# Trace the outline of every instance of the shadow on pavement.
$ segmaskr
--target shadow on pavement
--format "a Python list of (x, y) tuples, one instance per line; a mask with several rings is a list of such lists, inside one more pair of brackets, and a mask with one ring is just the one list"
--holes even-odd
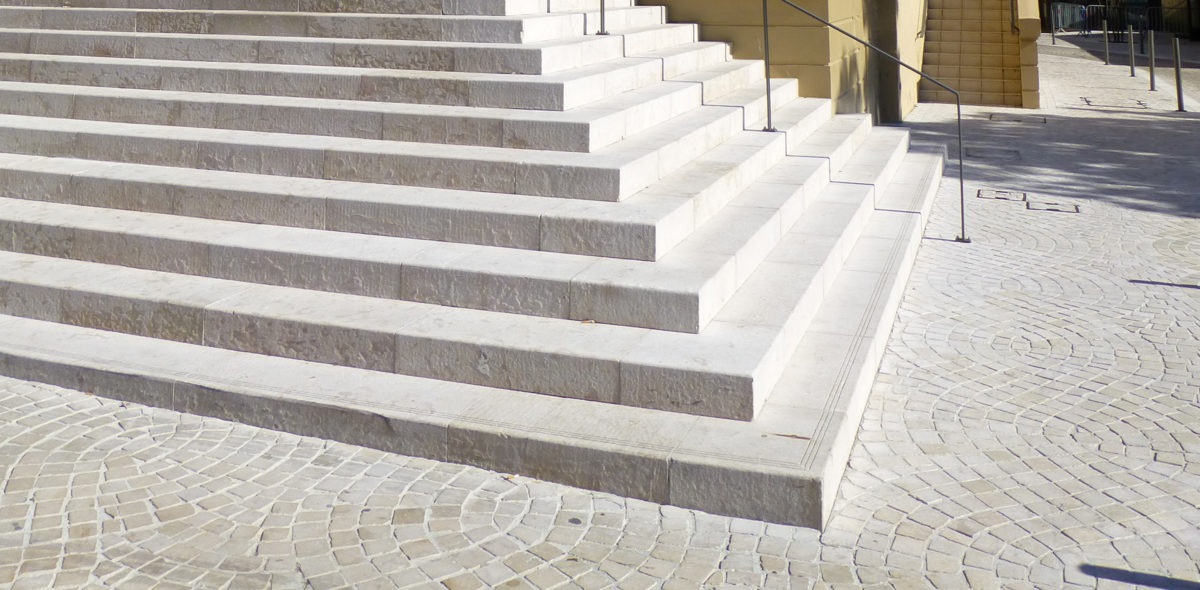
[(1174, 287), (1192, 289), (1200, 289), (1200, 285), (1177, 283), (1173, 283), (1135, 279), (1129, 279), (1128, 282), (1134, 284), (1154, 286)]
[[(966, 160), (965, 174), (967, 182), (987, 188), (1033, 192), (1041, 196), (1108, 202), (1136, 210), (1160, 212), (1185, 217), (1200, 217), (1200, 114), (1167, 112), (1155, 110), (1090, 108), (1081, 104), (1078, 109), (1063, 109), (1057, 114), (1038, 114), (1038, 121), (1011, 121), (1012, 111), (1001, 112), (1006, 117), (990, 120), (991, 113), (978, 113), (964, 117)], [(955, 166), (956, 124), (952, 121), (911, 123), (915, 139), (940, 143), (949, 147), (949, 167)]]
[(1079, 565), (1079, 570), (1084, 574), (1099, 578), (1135, 585), (1156, 588), (1175, 590), (1200, 590), (1200, 583), (1157, 575), (1099, 566), (1088, 564)]

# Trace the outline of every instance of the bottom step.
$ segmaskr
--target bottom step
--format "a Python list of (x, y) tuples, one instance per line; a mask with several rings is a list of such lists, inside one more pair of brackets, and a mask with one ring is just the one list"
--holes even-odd
[(726, 420), (510, 391), (252, 354), (0, 315), (0, 374), (82, 390), (103, 396), (405, 454), (511, 472), (576, 486), (726, 515), (820, 528), (830, 511), (924, 226), (925, 214), (940, 177), (940, 155), (910, 155), (905, 164), (925, 160), (901, 170), (879, 202), (766, 406), (753, 422)]

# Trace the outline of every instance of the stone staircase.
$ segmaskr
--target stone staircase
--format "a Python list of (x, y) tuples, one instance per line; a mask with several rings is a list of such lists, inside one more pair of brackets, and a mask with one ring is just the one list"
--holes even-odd
[[(965, 104), (1023, 107), (1022, 54), (1022, 40), (1019, 32), (1013, 30), (1010, 0), (929, 0), (923, 71), (958, 90)], [(919, 88), (919, 101), (953, 103), (954, 95), (922, 79)]]
[(940, 152), (910, 151), (906, 129), (872, 127), (866, 115), (831, 116), (829, 100), (799, 98), (795, 80), (772, 80), (777, 133), (762, 133), (766, 102), (762, 63), (730, 59), (727, 45), (697, 41), (696, 25), (668, 23), (662, 8), (608, 0), (608, 36), (597, 35), (599, 3), (587, 0), (71, 0), (25, 0), (0, 13), (0, 373), (143, 403), (738, 516), (820, 527), (836, 491), (943, 165)]

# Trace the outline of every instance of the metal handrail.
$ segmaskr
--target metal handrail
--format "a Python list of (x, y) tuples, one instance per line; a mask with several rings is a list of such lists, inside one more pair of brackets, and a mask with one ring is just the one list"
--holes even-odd
[[(965, 214), (965, 196), (964, 153), (962, 123), (962, 107), (961, 96), (957, 90), (909, 65), (886, 51), (822, 18), (789, 0), (779, 0), (815, 20), (865, 46), (891, 61), (954, 95), (957, 109), (958, 160), (960, 191), (960, 235), (955, 238), (956, 242), (971, 243), (966, 233)], [(766, 131), (774, 131), (771, 97), (768, 0), (763, 0), (764, 55), (766, 72), (767, 126)]]
[(1010, 0), (1010, 10), (1011, 32), (1015, 34), (1020, 32), (1017, 21), (1017, 0)]

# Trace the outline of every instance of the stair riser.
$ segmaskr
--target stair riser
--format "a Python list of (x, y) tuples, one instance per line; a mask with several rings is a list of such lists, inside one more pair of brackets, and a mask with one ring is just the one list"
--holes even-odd
[[(91, 269), (71, 274), (70, 285), (57, 286), (25, 277), (18, 282), (0, 279), (0, 313), (34, 319), (240, 351), (492, 387), (612, 403), (653, 397), (653, 391), (668, 389), (670, 380), (679, 378), (679, 371), (604, 355), (581, 356), (564, 351), (499, 346), (445, 336), (442, 328), (403, 311), (377, 311), (375, 320), (350, 312), (341, 323), (319, 324), (297, 318), (310, 315), (319, 308), (290, 305), (286, 314), (276, 314), (284, 300), (268, 303), (257, 286), (244, 289), (208, 279), (168, 280), (170, 291), (182, 294), (168, 302), (159, 296), (133, 296), (127, 287), (112, 283), (133, 270), (91, 277)], [(750, 408), (752, 378), (711, 372), (703, 375), (690, 373), (696, 397), (725, 400), (721, 408)], [(735, 410), (735, 414), (715, 416), (747, 420), (750, 414)], [(103, 290), (89, 290), (89, 286), (106, 284)]]
[[(882, 167), (874, 166), (867, 171), (856, 170), (851, 167), (842, 169), (832, 175), (833, 180), (843, 182), (871, 183), (876, 185), (881, 191), (888, 185), (899, 170), (904, 157), (908, 153), (910, 136), (906, 133), (898, 134), (899, 140), (890, 145), (886, 146), (886, 151), (878, 151), (873, 154), (875, 160), (884, 162)], [(860, 153), (855, 155), (856, 159), (862, 159), (866, 154)]]
[[(767, 121), (767, 101), (764, 94), (750, 102), (739, 104), (744, 110), (745, 127), (750, 130), (765, 129)], [(777, 109), (796, 99), (799, 94), (798, 82), (794, 79), (783, 80), (783, 84), (778, 84), (779, 80), (773, 79), (772, 94), (772, 107)], [(818, 125), (829, 117), (820, 118), (813, 117), (813, 127), (794, 127), (790, 129), (781, 129), (780, 124), (775, 127), (785, 131), (806, 136)]]
[(688, 24), (673, 23), (647, 30), (622, 32), (621, 37), (624, 43), (625, 55), (633, 56), (694, 42), (699, 41), (698, 25)]
[[(538, 0), (544, 9), (548, 5), (550, 12), (573, 12), (595, 10), (598, 8), (600, 0)], [(605, 4), (608, 9), (629, 7), (635, 5), (634, 0), (605, 0)]]
[[(764, 84), (765, 76), (761, 64), (746, 61), (742, 65), (720, 75), (706, 78), (701, 82), (704, 97), (706, 103), (718, 101), (720, 97), (752, 84)], [(677, 77), (668, 78), (674, 80), (688, 80), (689, 75), (682, 75)]]
[[(627, 30), (642, 28), (666, 23), (666, 14), (665, 7), (659, 6), (640, 6), (632, 8), (614, 10), (609, 8), (606, 15), (605, 24), (608, 34), (619, 34)], [(584, 31), (589, 35), (601, 33), (600, 20), (599, 1), (586, 9), (589, 11), (581, 14), (585, 19)]]
[(195, 61), (283, 64), (511, 74), (546, 74), (622, 57), (621, 39), (617, 37), (581, 37), (578, 42), (542, 48), (430, 45), (409, 45), (339, 41), (280, 39), (259, 40), (251, 37), (217, 37), (144, 34), (96, 34), (0, 31), (0, 51), (14, 53)]
[[(69, 92), (54, 93), (0, 90), (0, 111), (7, 114), (174, 126), (246, 130), (253, 131), (425, 142), (432, 143), (503, 147), (506, 134), (503, 120), (482, 118), (470, 120), (449, 116), (393, 115), (375, 111), (261, 104), (245, 101), (238, 102), (194, 101), (116, 96), (74, 95)], [(547, 124), (566, 136), (581, 136), (575, 125), (562, 124), (561, 129)], [(586, 148), (581, 139), (575, 142), (578, 152)], [(537, 149), (554, 149), (550, 146), (531, 146)], [(525, 143), (533, 143), (534, 138), (529, 138)]]
[[(165, 11), (0, 8), (0, 18), (9, 28), (88, 31), (311, 37), (488, 43), (529, 43), (578, 36), (585, 31), (585, 17), (581, 14), (536, 15), (509, 19), (461, 17), (452, 18), (415, 15), (359, 15), (190, 11), (186, 12)], [(641, 19), (649, 27), (659, 15), (657, 10), (632, 9), (625, 12), (642, 12), (646, 14), (628, 16), (632, 20)]]
[(728, 45), (723, 43), (708, 43), (703, 46), (703, 50), (665, 56), (663, 60), (663, 79), (670, 79), (678, 77), (704, 67), (728, 61), (730, 57)]
[[(201, 10), (233, 10), (299, 12), (348, 12), (406, 14), (452, 14), (494, 16), (530, 14), (545, 12), (545, 0), (256, 0), (248, 4), (245, 0), (70, 0), (69, 5), (78, 8)], [(15, 6), (61, 7), (68, 3), (63, 0), (13, 0), (8, 4)]]
[(499, 80), (442, 78), (432, 74), (424, 77), (418, 73), (387, 73), (377, 70), (364, 74), (351, 69), (329, 71), (311, 70), (296, 72), (264, 70), (251, 65), (244, 67), (197, 67), (183, 63), (161, 62), (151, 65), (15, 56), (8, 54), (0, 57), (0, 77), (9, 81), (71, 85), (81, 84), (119, 88), (375, 101), (416, 104), (562, 111), (586, 105), (595, 101), (661, 82), (661, 63), (649, 60), (626, 60), (621, 68), (563, 81), (545, 81), (534, 79)]

